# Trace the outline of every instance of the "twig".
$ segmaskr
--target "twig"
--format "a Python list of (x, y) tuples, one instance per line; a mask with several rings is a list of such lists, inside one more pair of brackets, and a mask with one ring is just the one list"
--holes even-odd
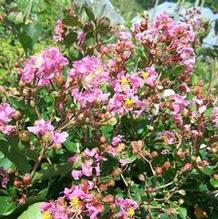
[(39, 156), (36, 162), (33, 167), (31, 174), (31, 178), (34, 176), (35, 172), (39, 166), (43, 158), (46, 151), (46, 148), (44, 147), (43, 146), (40, 152)]
[(155, 175), (156, 172), (155, 171), (151, 163), (151, 161), (150, 161), (145, 157), (144, 156), (140, 151), (139, 156), (140, 154), (141, 158), (143, 158), (143, 160), (144, 160), (148, 163), (153, 175)]

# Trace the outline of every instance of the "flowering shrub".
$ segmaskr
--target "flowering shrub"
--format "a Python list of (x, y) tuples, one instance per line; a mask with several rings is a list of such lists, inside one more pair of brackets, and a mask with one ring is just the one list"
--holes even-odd
[[(16, 87), (1, 86), (0, 123), (0, 149), (9, 166), (0, 168), (1, 187), (9, 197), (12, 205), (10, 214), (17, 206), (28, 206), (30, 202), (41, 202), (38, 211), (42, 219), (95, 218), (192, 218), (193, 211), (197, 218), (207, 218), (210, 209), (204, 209), (204, 203), (217, 196), (213, 191), (218, 187), (217, 162), (217, 143), (218, 109), (216, 105), (216, 97), (205, 89), (203, 81), (199, 80), (197, 84), (192, 83), (196, 59), (195, 51), (200, 45), (199, 35), (204, 22), (190, 15), (188, 22), (175, 20), (165, 13), (158, 15), (153, 21), (144, 16), (140, 23), (135, 24), (128, 30), (112, 30), (106, 19), (97, 20), (90, 8), (84, 6), (83, 10), (87, 17), (87, 21), (81, 20), (76, 9), (68, 11), (67, 17), (56, 22), (54, 39), (57, 43), (56, 47), (49, 47), (39, 53), (28, 58), (20, 68)], [(72, 56), (66, 52), (72, 44), (77, 55)], [(108, 37), (111, 33), (115, 35), (112, 39)], [(212, 204), (211, 208), (217, 208)]]

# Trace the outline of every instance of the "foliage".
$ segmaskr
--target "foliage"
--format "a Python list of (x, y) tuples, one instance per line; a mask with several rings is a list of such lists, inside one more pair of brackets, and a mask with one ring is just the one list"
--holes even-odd
[[(123, 2), (113, 1), (115, 8), (103, 4), (99, 7), (82, 1), (29, 1), (23, 0), (15, 1), (1, 0), (1, 14), (0, 37), (1, 41), (0, 86), (0, 218), (36, 219), (99, 218), (216, 218), (218, 210), (217, 199), (218, 177), (217, 170), (218, 156), (217, 130), (218, 124), (217, 89), (218, 54), (216, 48), (202, 48), (202, 39), (207, 36), (210, 25), (201, 16), (195, 8), (188, 9), (181, 19), (170, 18), (167, 14), (160, 14), (153, 21), (143, 13), (141, 22), (130, 26), (130, 20), (142, 6), (142, 1), (132, 1), (123, 11)], [(122, 13), (127, 27), (116, 25), (121, 21), (114, 10)], [(147, 4), (153, 5), (154, 1), (148, 1)], [(215, 7), (216, 3), (208, 2)]]

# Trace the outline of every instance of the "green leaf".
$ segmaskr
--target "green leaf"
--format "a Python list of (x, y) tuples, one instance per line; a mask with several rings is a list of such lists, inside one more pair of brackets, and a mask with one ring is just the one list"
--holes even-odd
[(18, 38), (23, 48), (27, 53), (28, 50), (32, 50), (33, 48), (33, 42), (30, 36), (25, 32), (22, 32), (18, 34)]
[(72, 166), (71, 164), (58, 164), (60, 165), (55, 164), (53, 165), (48, 165), (44, 168), (46, 169), (42, 169), (35, 173), (35, 174), (32, 181), (34, 182), (32, 183), (39, 182), (40, 182), (47, 179), (51, 177), (53, 177), (67, 173), (74, 168)]
[(79, 27), (83, 27), (83, 24), (79, 21), (77, 17), (67, 16), (67, 17), (63, 19), (64, 24), (72, 27), (78, 26)]
[(72, 142), (72, 140), (68, 139), (70, 140), (67, 140), (64, 144), (64, 145), (69, 152), (74, 153), (79, 153), (80, 152), (81, 144), (80, 142)]
[(178, 210), (178, 212), (179, 216), (183, 219), (186, 219), (187, 213), (187, 209), (182, 207), (181, 206)]
[(30, 121), (34, 122), (37, 118), (37, 116), (32, 106), (26, 104), (22, 101), (18, 100), (17, 99), (13, 97), (9, 97), (10, 104), (15, 108), (18, 110), (19, 110), (26, 116), (30, 119)]
[(15, 137), (11, 137), (7, 139), (3, 138), (5, 136), (0, 135), (0, 149), (7, 158), (14, 163), (17, 168), (17, 169), (21, 171), (21, 173), (28, 173), (30, 170), (30, 166), (26, 158), (19, 148), (19, 140)]
[(101, 131), (103, 135), (104, 136), (109, 139), (112, 137), (113, 127), (112, 125), (106, 125), (101, 127)]
[(218, 188), (218, 180), (211, 178), (210, 180), (210, 184), (215, 188)]
[(75, 32), (70, 32), (69, 34), (65, 36), (63, 43), (68, 47), (70, 47), (72, 45), (74, 45), (72, 44), (76, 41), (77, 37), (77, 33)]
[(213, 172), (215, 167), (213, 166), (206, 166), (208, 167), (199, 168), (200, 171), (206, 175), (210, 176)]
[(9, 196), (0, 196), (0, 215), (3, 216), (9, 215), (16, 207), (16, 204), (13, 202), (11, 197)]
[(33, 24), (29, 24), (24, 27), (24, 30), (27, 35), (31, 38), (34, 43), (38, 40), (42, 33), (42, 29), (43, 30), (41, 25), (32, 23)]
[(83, 8), (84, 8), (87, 15), (90, 19), (90, 20), (95, 21), (95, 16), (93, 12), (92, 8), (87, 5), (84, 5)]
[(42, 203), (43, 202), (40, 202), (36, 203), (28, 207), (28, 209), (21, 214), (18, 218), (19, 219), (40, 219), (42, 218), (42, 214), (40, 210), (40, 206)]

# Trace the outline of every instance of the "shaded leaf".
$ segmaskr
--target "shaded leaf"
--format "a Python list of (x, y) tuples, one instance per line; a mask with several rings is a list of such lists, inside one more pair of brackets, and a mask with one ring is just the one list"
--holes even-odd
[(13, 202), (11, 197), (9, 196), (0, 196), (0, 215), (3, 216), (9, 215), (16, 207), (16, 204)]
[(19, 146), (19, 140), (15, 137), (11, 137), (6, 140), (2, 140), (2, 135), (0, 135), (0, 151), (2, 151), (5, 156), (11, 161), (15, 164), (15, 165), (23, 174), (29, 172), (30, 170), (30, 166), (26, 158), (22, 152), (20, 151)]
[(21, 214), (18, 218), (19, 219), (40, 219), (42, 218), (42, 214), (40, 210), (40, 206), (42, 203), (43, 202), (40, 202), (36, 203), (28, 207), (28, 209)]
[(58, 164), (60, 165), (55, 164), (53, 165), (47, 165), (45, 169), (42, 169), (35, 173), (35, 174), (32, 181), (34, 182), (32, 183), (42, 181), (48, 179), (48, 178), (64, 174), (70, 171), (71, 169), (72, 171), (72, 165), (70, 164)]

